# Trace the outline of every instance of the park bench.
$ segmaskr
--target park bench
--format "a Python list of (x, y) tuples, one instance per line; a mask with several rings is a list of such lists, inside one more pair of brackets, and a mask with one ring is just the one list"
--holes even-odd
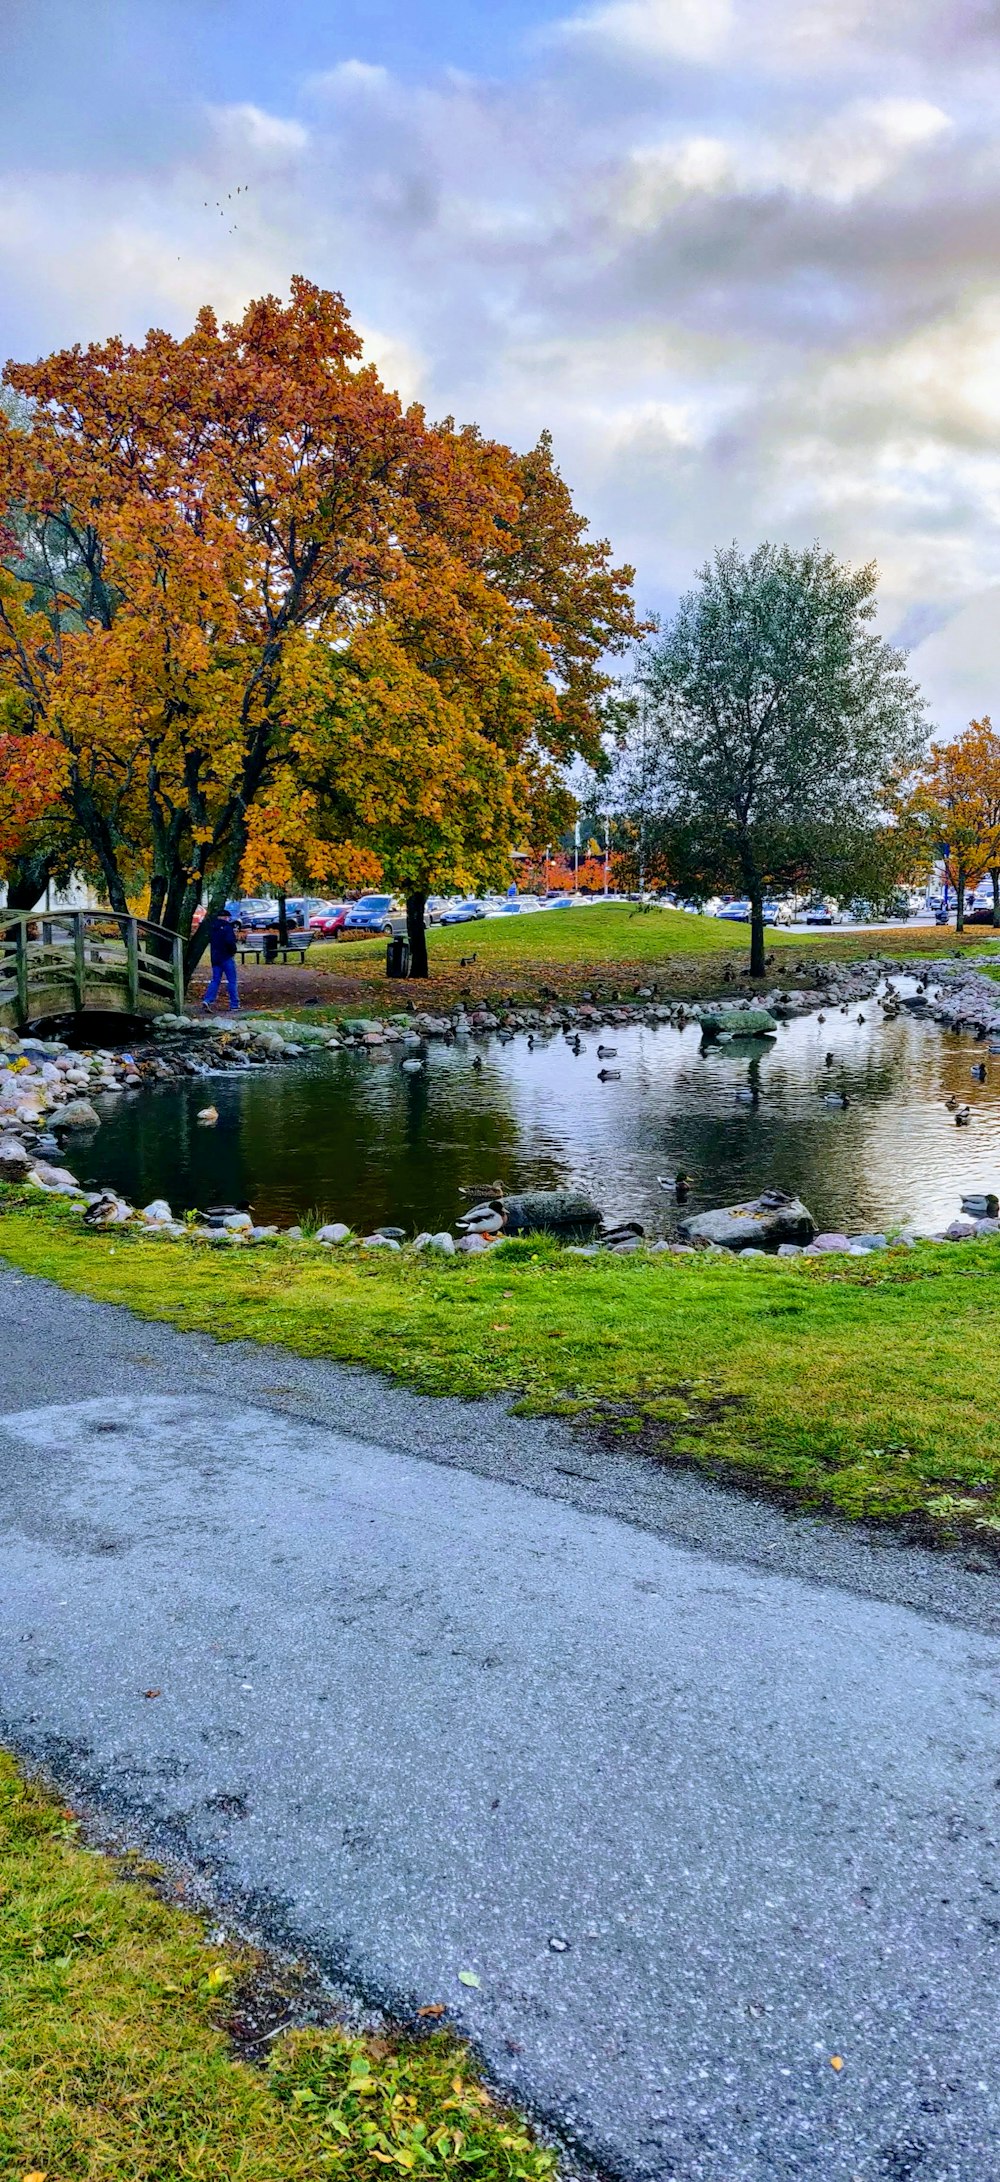
[(275, 941), (275, 960), (278, 954), (286, 964), (290, 954), (298, 955), (300, 962), (304, 962), (306, 951), (322, 935), (311, 930), (290, 932), (287, 943), (283, 946), (276, 942), (276, 936), (271, 930), (241, 934), (238, 944), (241, 963), (245, 964), (249, 956), (259, 963), (271, 953), (265, 942)]

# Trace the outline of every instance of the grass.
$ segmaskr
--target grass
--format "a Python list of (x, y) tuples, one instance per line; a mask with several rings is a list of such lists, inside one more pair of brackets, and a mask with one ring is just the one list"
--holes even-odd
[[(638, 983), (649, 983), (667, 998), (709, 997), (734, 985), (749, 987), (747, 933), (727, 922), (668, 909), (642, 909), (622, 902), (496, 918), (464, 927), (432, 928), (428, 935), (429, 981), (405, 987), (384, 978), (385, 940), (322, 943), (309, 950), (308, 967), (330, 973), (356, 988), (358, 1006), (375, 1009), (411, 996), (430, 1006), (452, 1004), (460, 995), (477, 999), (535, 996), (546, 987), (568, 999), (590, 988), (603, 998), (616, 989), (628, 997)], [(863, 959), (880, 950), (895, 957), (940, 954), (954, 944), (954, 935), (938, 935), (925, 928), (827, 935), (818, 930), (778, 928), (768, 932), (769, 982), (809, 983), (816, 964)], [(983, 934), (966, 934), (963, 946), (981, 952)]]
[(573, 1417), (591, 1431), (636, 1445), (655, 1459), (692, 1463), (791, 1501), (859, 1517), (907, 1521), (938, 1537), (973, 1534), (986, 1545), (1000, 1532), (1000, 1365), (996, 1335), (1000, 1240), (892, 1251), (862, 1260), (740, 1260), (702, 1256), (571, 1259), (546, 1241), (510, 1241), (485, 1258), (442, 1260), (330, 1250), (282, 1238), (249, 1252), (127, 1233), (90, 1234), (71, 1209), (0, 1192), (0, 1254), (19, 1267), (144, 1316), (229, 1339), (275, 1342), (299, 1354), (369, 1365), (432, 1394), (513, 1396), (525, 1410)]
[(376, 2177), (467, 2173), (479, 2182), (540, 2182), (553, 2171), (553, 2156), (533, 2142), (522, 2122), (497, 2107), (478, 2083), (466, 2052), (448, 2035), (365, 2041), (335, 2029), (294, 2032), (275, 2042), (266, 2070), (235, 2059), (227, 2031), (243, 1982), (258, 1974), (257, 1962), (207, 1943), (199, 1920), (155, 1897), (129, 1870), (82, 1846), (74, 1817), (0, 1753), (0, 2173), (11, 2182), (321, 2182), (376, 2182)]

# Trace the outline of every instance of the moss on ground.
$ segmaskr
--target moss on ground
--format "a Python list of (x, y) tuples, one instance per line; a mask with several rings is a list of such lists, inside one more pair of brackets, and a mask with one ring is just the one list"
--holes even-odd
[(274, 2043), (269, 2066), (261, 2071), (235, 2059), (226, 2026), (242, 1981), (256, 1972), (253, 1960), (208, 1944), (198, 1919), (157, 1899), (122, 1867), (80, 1845), (74, 1817), (0, 1753), (0, 2174), (14, 2182), (317, 2182), (326, 2175), (361, 2182), (388, 2176), (466, 2172), (484, 2182), (542, 2182), (555, 2164), (518, 2119), (499, 2108), (478, 2083), (467, 2054), (447, 2034), (421, 2039), (363, 2040), (335, 2029), (295, 2032)]
[(987, 1545), (1000, 1530), (1000, 1368), (997, 1333), (1000, 1240), (893, 1250), (863, 1259), (742, 1260), (704, 1255), (574, 1258), (544, 1240), (512, 1240), (485, 1257), (445, 1259), (341, 1250), (281, 1238), (250, 1250), (160, 1238), (127, 1229), (92, 1235), (65, 1205), (0, 1191), (0, 1254), (22, 1269), (145, 1316), (227, 1340), (271, 1342), (305, 1356), (332, 1358), (386, 1371), (426, 1393), (512, 1397), (527, 1411), (568, 1416), (606, 1436), (624, 1436), (658, 1459), (693, 1463), (801, 1503), (868, 1518), (917, 1519), (936, 1535), (975, 1534)]

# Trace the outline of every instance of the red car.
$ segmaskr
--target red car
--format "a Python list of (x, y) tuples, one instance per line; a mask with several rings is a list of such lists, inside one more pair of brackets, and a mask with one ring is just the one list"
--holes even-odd
[(310, 929), (324, 936), (338, 938), (340, 934), (351, 904), (330, 903), (321, 911), (310, 917)]

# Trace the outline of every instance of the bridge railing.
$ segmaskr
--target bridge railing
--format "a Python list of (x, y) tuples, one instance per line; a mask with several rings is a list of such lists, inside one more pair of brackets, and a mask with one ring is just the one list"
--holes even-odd
[(184, 991), (182, 942), (179, 935), (139, 917), (103, 910), (57, 911), (26, 914), (0, 910), (0, 1015), (24, 1025), (45, 1014), (88, 1010), (149, 1015), (182, 1008)]

